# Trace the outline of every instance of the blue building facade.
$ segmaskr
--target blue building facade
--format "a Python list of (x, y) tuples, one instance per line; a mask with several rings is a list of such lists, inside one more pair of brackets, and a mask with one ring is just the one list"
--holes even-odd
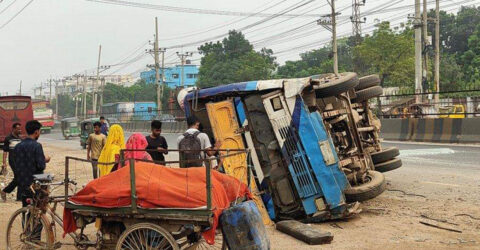
[[(164, 80), (167, 87), (173, 88), (181, 86), (181, 78), (182, 66), (178, 64), (177, 66), (164, 69), (165, 76)], [(197, 65), (187, 64), (183, 66), (184, 68), (184, 86), (193, 86), (197, 82), (199, 69)], [(151, 70), (149, 71), (145, 71), (140, 73), (140, 77), (148, 84), (155, 84), (155, 70)], [(160, 78), (161, 76), (161, 72), (160, 70)]]

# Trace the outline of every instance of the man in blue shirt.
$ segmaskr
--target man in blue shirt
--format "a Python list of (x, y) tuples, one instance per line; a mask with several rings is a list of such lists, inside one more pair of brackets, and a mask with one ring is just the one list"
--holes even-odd
[(101, 133), (105, 135), (106, 136), (108, 136), (109, 126), (104, 116), (102, 116), (100, 117), (101, 129)]
[(15, 162), (15, 174), (18, 186), (18, 191), (22, 200), (22, 206), (27, 206), (26, 198), (31, 198), (33, 195), (30, 187), (34, 179), (33, 175), (38, 174), (42, 174), (48, 162), (50, 161), (50, 157), (45, 157), (42, 145), (36, 141), (40, 136), (40, 130), (42, 126), (37, 120), (27, 121), (25, 128), (28, 136), (14, 148)]

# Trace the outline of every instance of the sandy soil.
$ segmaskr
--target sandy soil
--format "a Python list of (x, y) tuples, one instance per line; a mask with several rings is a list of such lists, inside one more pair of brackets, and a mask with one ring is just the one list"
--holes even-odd
[[(399, 174), (387, 175), (388, 190), (378, 197), (362, 204), (363, 212), (355, 217), (349, 219), (312, 225), (318, 229), (330, 232), (335, 236), (332, 244), (319, 246), (310, 246), (289, 236), (279, 232), (272, 228), (268, 228), (272, 249), (416, 249), (480, 249), (480, 203), (478, 196), (480, 189), (480, 183), (472, 184), (468, 190), (454, 186), (439, 189), (433, 188), (427, 192), (415, 192), (415, 181), (409, 182), (407, 176), (411, 173), (406, 171)], [(48, 166), (47, 172), (56, 174), (57, 180), (62, 180), (64, 173), (65, 156), (75, 156), (84, 158), (85, 151), (68, 149), (53, 142), (44, 143), (45, 153), (52, 156), (52, 161)], [(0, 203), (0, 249), (4, 249), (6, 225), (11, 214), (21, 206), (15, 202), (12, 195), (6, 203)], [(82, 163), (71, 164), (72, 168), (70, 174), (75, 175), (77, 179), (86, 182), (91, 174), (88, 164)], [(425, 221), (430, 223), (457, 229), (463, 232), (458, 233), (423, 225), (419, 221)], [(7, 180), (0, 176), (0, 184), (6, 183), (11, 176), (7, 174)], [(55, 194), (61, 194), (62, 190), (58, 190)], [(63, 241), (70, 241), (66, 237)], [(474, 197), (475, 199), (465, 198)]]

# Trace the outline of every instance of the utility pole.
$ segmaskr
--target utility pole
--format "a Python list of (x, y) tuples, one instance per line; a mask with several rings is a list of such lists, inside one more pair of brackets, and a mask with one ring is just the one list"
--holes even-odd
[(155, 17), (155, 36), (154, 49), (155, 69), (155, 83), (157, 87), (157, 109), (161, 111), (161, 88), (160, 84), (159, 65), (159, 53), (158, 34), (158, 19), (159, 18)]
[(19, 94), (21, 97), (22, 93), (22, 79), (20, 82), (19, 90)]
[(427, 0), (423, 0), (423, 4), (422, 25), (423, 41), (422, 52), (423, 59), (422, 74), (422, 84), (423, 82), (427, 83), (428, 81), (427, 77), (428, 65), (428, 58), (427, 49), (429, 44), (428, 40), (427, 19)]
[(191, 52), (182, 53), (176, 52), (177, 56), (181, 59), (181, 88), (185, 87), (184, 86), (184, 67), (186, 58), (193, 55), (193, 53)]
[(83, 118), (86, 119), (87, 115), (87, 101), (86, 103), (87, 95), (86, 89), (87, 87), (87, 72), (85, 72), (84, 78), (83, 95)]
[(350, 17), (352, 24), (352, 34), (355, 39), (355, 44), (359, 44), (361, 40), (361, 24), (366, 22), (366, 17), (363, 18), (363, 22), (361, 19), (360, 8), (361, 6), (365, 6), (365, 1), (367, 0), (352, 0), (352, 16)]
[(98, 83), (99, 77), (100, 65), (101, 55), (101, 51), (102, 47), (103, 46), (99, 45), (98, 59), (97, 66), (97, 72), (95, 81), (92, 82), (92, 110), (95, 115), (96, 113), (97, 100), (95, 92), (95, 85), (97, 81)]
[(327, 15), (323, 15), (318, 21), (317, 19), (317, 24), (320, 25), (329, 31), (332, 32), (332, 44), (333, 64), (334, 72), (338, 77), (338, 61), (337, 48), (336, 27), (336, 15), (342, 14), (340, 13), (336, 13), (335, 10), (335, 5), (334, 0), (327, 0), (331, 7), (331, 14)]
[(102, 109), (103, 105), (104, 91), (105, 83), (105, 79), (106, 78), (102, 77), (101, 82), (101, 93), (100, 98), (99, 113), (102, 113), (103, 111)]
[(49, 91), (50, 91), (49, 96), (49, 100), (51, 103), (52, 99), (52, 80), (50, 76), (49, 83)]
[[(415, 93), (421, 93), (422, 91), (422, 57), (421, 59), (422, 53), (422, 42), (421, 35), (422, 31), (421, 29), (422, 27), (420, 13), (420, 0), (415, 0), (415, 16), (414, 20), (415, 34)], [(422, 100), (422, 96), (420, 95), (416, 95), (416, 103), (420, 103)]]
[(333, 64), (334, 69), (334, 73), (337, 77), (338, 75), (338, 58), (337, 47), (336, 28), (336, 21), (335, 4), (335, 0), (331, 0), (331, 7), (332, 11), (331, 15), (332, 25), (332, 43), (333, 60), (334, 66)]
[(55, 113), (57, 117), (58, 120), (58, 113), (59, 101), (58, 86), (58, 81), (55, 81), (55, 91), (56, 101), (55, 105), (56, 103)]
[(435, 91), (436, 93), (434, 98), (437, 108), (439, 104), (439, 96), (438, 92), (440, 91), (440, 46), (439, 38), (440, 34), (440, 18), (439, 11), (440, 7), (439, 4), (439, 0), (436, 0), (436, 8), (435, 13), (436, 11), (435, 26), (435, 60), (434, 79)]
[[(165, 67), (164, 62), (165, 64), (164, 55), (165, 57), (166, 48), (163, 48), (159, 50), (162, 54), (162, 58), (161, 75), (161, 82), (160, 87), (161, 85), (160, 92), (160, 96), (163, 97), (164, 90), (164, 86), (165, 72)], [(160, 100), (160, 106), (158, 106), (159, 110), (162, 110), (163, 106)]]

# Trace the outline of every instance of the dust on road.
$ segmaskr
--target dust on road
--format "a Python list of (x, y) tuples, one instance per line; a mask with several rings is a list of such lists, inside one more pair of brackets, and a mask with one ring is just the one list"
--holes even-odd
[[(326, 222), (312, 226), (330, 232), (335, 236), (331, 244), (319, 246), (310, 246), (278, 231), (273, 228), (268, 229), (272, 249), (421, 249), (480, 249), (480, 169), (476, 166), (462, 166), (462, 152), (457, 150), (459, 155), (452, 153), (449, 157), (460, 163), (457, 168), (446, 162), (435, 163), (435, 157), (416, 154), (403, 157), (404, 166), (399, 169), (385, 174), (387, 179), (387, 191), (375, 199), (362, 203), (363, 212), (353, 218), (343, 220)], [(52, 161), (48, 166), (46, 172), (55, 174), (58, 179), (63, 179), (65, 155), (85, 158), (85, 151), (72, 146), (68, 147), (55, 140), (45, 140), (43, 142), (45, 153), (52, 156)], [(0, 246), (5, 246), (5, 236), (7, 222), (11, 214), (21, 206), (13, 200), (11, 195), (7, 203), (0, 203)], [(77, 164), (76, 169), (77, 177), (81, 178), (91, 173), (88, 164)], [(423, 225), (420, 221), (451, 227), (463, 231), (458, 233)], [(58, 236), (59, 240), (72, 243), (70, 238), (62, 239)], [(169, 155), (169, 159), (174, 160), (175, 155)], [(78, 141), (71, 141), (67, 143), (74, 143), (78, 145)], [(6, 182), (3, 178), (0, 182)]]

